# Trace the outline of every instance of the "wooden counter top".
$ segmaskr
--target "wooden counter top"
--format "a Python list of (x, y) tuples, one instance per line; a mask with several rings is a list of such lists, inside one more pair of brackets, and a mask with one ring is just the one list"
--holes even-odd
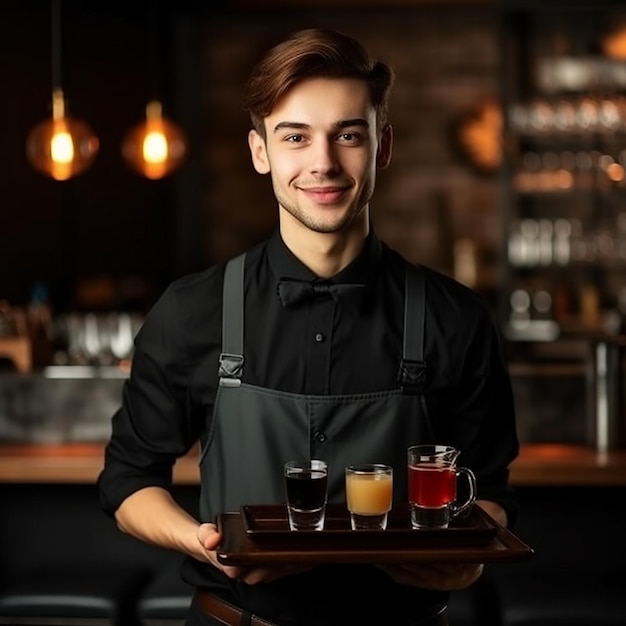
[[(626, 449), (602, 454), (589, 447), (552, 444), (522, 446), (520, 455), (511, 468), (511, 484), (522, 486), (583, 486), (587, 485), (626, 486)], [(64, 444), (60, 445), (0, 445), (0, 483), (95, 483), (103, 464), (103, 446), (99, 444)], [(179, 460), (174, 469), (174, 483), (191, 485), (199, 482), (197, 451)]]
[[(103, 465), (104, 446), (100, 444), (65, 444), (35, 445), (21, 444), (19, 445), (0, 445), (0, 483), (95, 483)], [(199, 482), (199, 475), (197, 453), (191, 453), (186, 457), (180, 459), (174, 467), (174, 482), (178, 484), (195, 484)]]
[(513, 485), (526, 486), (626, 486), (626, 450), (623, 449), (601, 453), (590, 447), (558, 444), (534, 444), (522, 446), (519, 456), (511, 467), (511, 481)]

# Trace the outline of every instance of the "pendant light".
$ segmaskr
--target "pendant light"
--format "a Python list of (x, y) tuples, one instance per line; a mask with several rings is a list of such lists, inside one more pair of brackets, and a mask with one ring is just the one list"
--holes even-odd
[[(159, 179), (166, 176), (178, 168), (184, 160), (186, 152), (186, 137), (180, 128), (171, 120), (163, 116), (163, 105), (157, 97), (149, 101), (146, 107), (146, 116), (144, 120), (131, 128), (126, 134), (122, 142), (122, 156), (131, 169), (150, 179)], [(157, 53), (160, 27), (158, 18), (160, 13), (160, 1), (151, 3), (150, 28), (150, 55), (148, 71), (153, 83), (157, 83), (158, 65)], [(157, 89), (152, 84), (153, 91)]]
[(97, 155), (99, 147), (99, 140), (86, 122), (73, 118), (67, 113), (65, 99), (61, 84), (61, 17), (60, 0), (52, 0), (52, 38), (52, 117), (39, 123), (28, 135), (26, 145), (26, 156), (35, 170), (56, 180), (63, 181), (81, 173), (91, 165)]
[(151, 100), (146, 107), (146, 119), (130, 129), (123, 140), (122, 149), (122, 155), (130, 167), (140, 174), (150, 179), (159, 179), (169, 174), (182, 164), (186, 151), (186, 140), (182, 131), (172, 122), (162, 116), (162, 103), (157, 100)]

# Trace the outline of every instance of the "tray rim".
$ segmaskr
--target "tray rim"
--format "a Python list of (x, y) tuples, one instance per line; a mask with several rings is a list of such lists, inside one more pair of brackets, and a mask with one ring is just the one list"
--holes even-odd
[[(480, 507), (472, 507), (469, 515), (475, 523), (471, 525), (456, 523), (446, 529), (437, 529), (416, 531), (410, 528), (408, 504), (395, 505), (390, 514), (390, 523), (395, 524), (382, 531), (377, 530), (356, 532), (349, 529), (349, 512), (344, 504), (332, 503), (327, 506), (327, 519), (344, 523), (345, 528), (325, 528), (321, 531), (299, 531), (297, 536), (288, 529), (286, 506), (282, 504), (247, 504), (241, 506), (239, 512), (244, 530), (250, 539), (260, 543), (288, 539), (291, 544), (296, 538), (302, 541), (301, 549), (306, 549), (307, 543), (322, 544), (326, 538), (330, 541), (340, 538), (351, 537), (363, 541), (369, 538), (375, 541), (381, 540), (385, 537), (391, 542), (400, 538), (414, 539), (413, 543), (422, 543), (430, 538), (441, 541), (447, 536), (452, 537), (466, 536), (480, 538), (486, 543), (496, 534), (495, 520), (482, 514)], [(284, 528), (276, 529), (253, 528), (251, 522), (256, 510), (259, 516), (264, 514), (268, 517), (275, 518), (283, 524)], [(398, 520), (402, 520), (404, 525), (398, 525)]]
[(490, 521), (496, 529), (495, 535), (488, 543), (479, 546), (427, 548), (423, 547), (395, 547), (387, 549), (358, 547), (341, 549), (314, 546), (303, 549), (292, 546), (281, 547), (275, 544), (269, 545), (252, 541), (244, 530), (240, 512), (225, 512), (216, 516), (217, 529), (223, 534), (222, 540), (216, 549), (218, 561), (225, 565), (244, 566), (277, 565), (309, 562), (313, 565), (327, 563), (356, 563), (365, 564), (438, 562), (445, 563), (478, 563), (526, 561), (533, 556), (534, 550), (512, 532), (502, 526), (481, 508), (479, 513)]

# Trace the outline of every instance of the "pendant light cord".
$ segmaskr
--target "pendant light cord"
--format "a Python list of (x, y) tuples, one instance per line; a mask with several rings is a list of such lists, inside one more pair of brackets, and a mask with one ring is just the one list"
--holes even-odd
[(52, 88), (53, 92), (57, 89), (61, 89), (61, 11), (60, 0), (52, 0), (51, 13), (51, 51), (52, 73)]
[(149, 100), (155, 100), (159, 101), (161, 98), (161, 87), (159, 77), (161, 30), (162, 25), (161, 20), (162, 14), (160, 0), (155, 0), (150, 3), (149, 9), (147, 35), (148, 40), (146, 46), (147, 52), (146, 56), (147, 66), (146, 74), (149, 80), (148, 91), (149, 89)]

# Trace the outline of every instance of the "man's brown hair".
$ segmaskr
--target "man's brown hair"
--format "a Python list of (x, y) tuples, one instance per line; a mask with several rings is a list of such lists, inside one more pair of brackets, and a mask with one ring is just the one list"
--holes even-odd
[(245, 108), (250, 114), (252, 126), (265, 139), (264, 118), (270, 115), (279, 100), (298, 82), (312, 78), (353, 78), (365, 81), (368, 86), (371, 102), (376, 110), (378, 133), (387, 124), (388, 98), (394, 79), (393, 70), (386, 64), (373, 58), (361, 44), (347, 35), (336, 31), (313, 28), (295, 32), (286, 40), (272, 48), (254, 68), (245, 86), (243, 99)]

